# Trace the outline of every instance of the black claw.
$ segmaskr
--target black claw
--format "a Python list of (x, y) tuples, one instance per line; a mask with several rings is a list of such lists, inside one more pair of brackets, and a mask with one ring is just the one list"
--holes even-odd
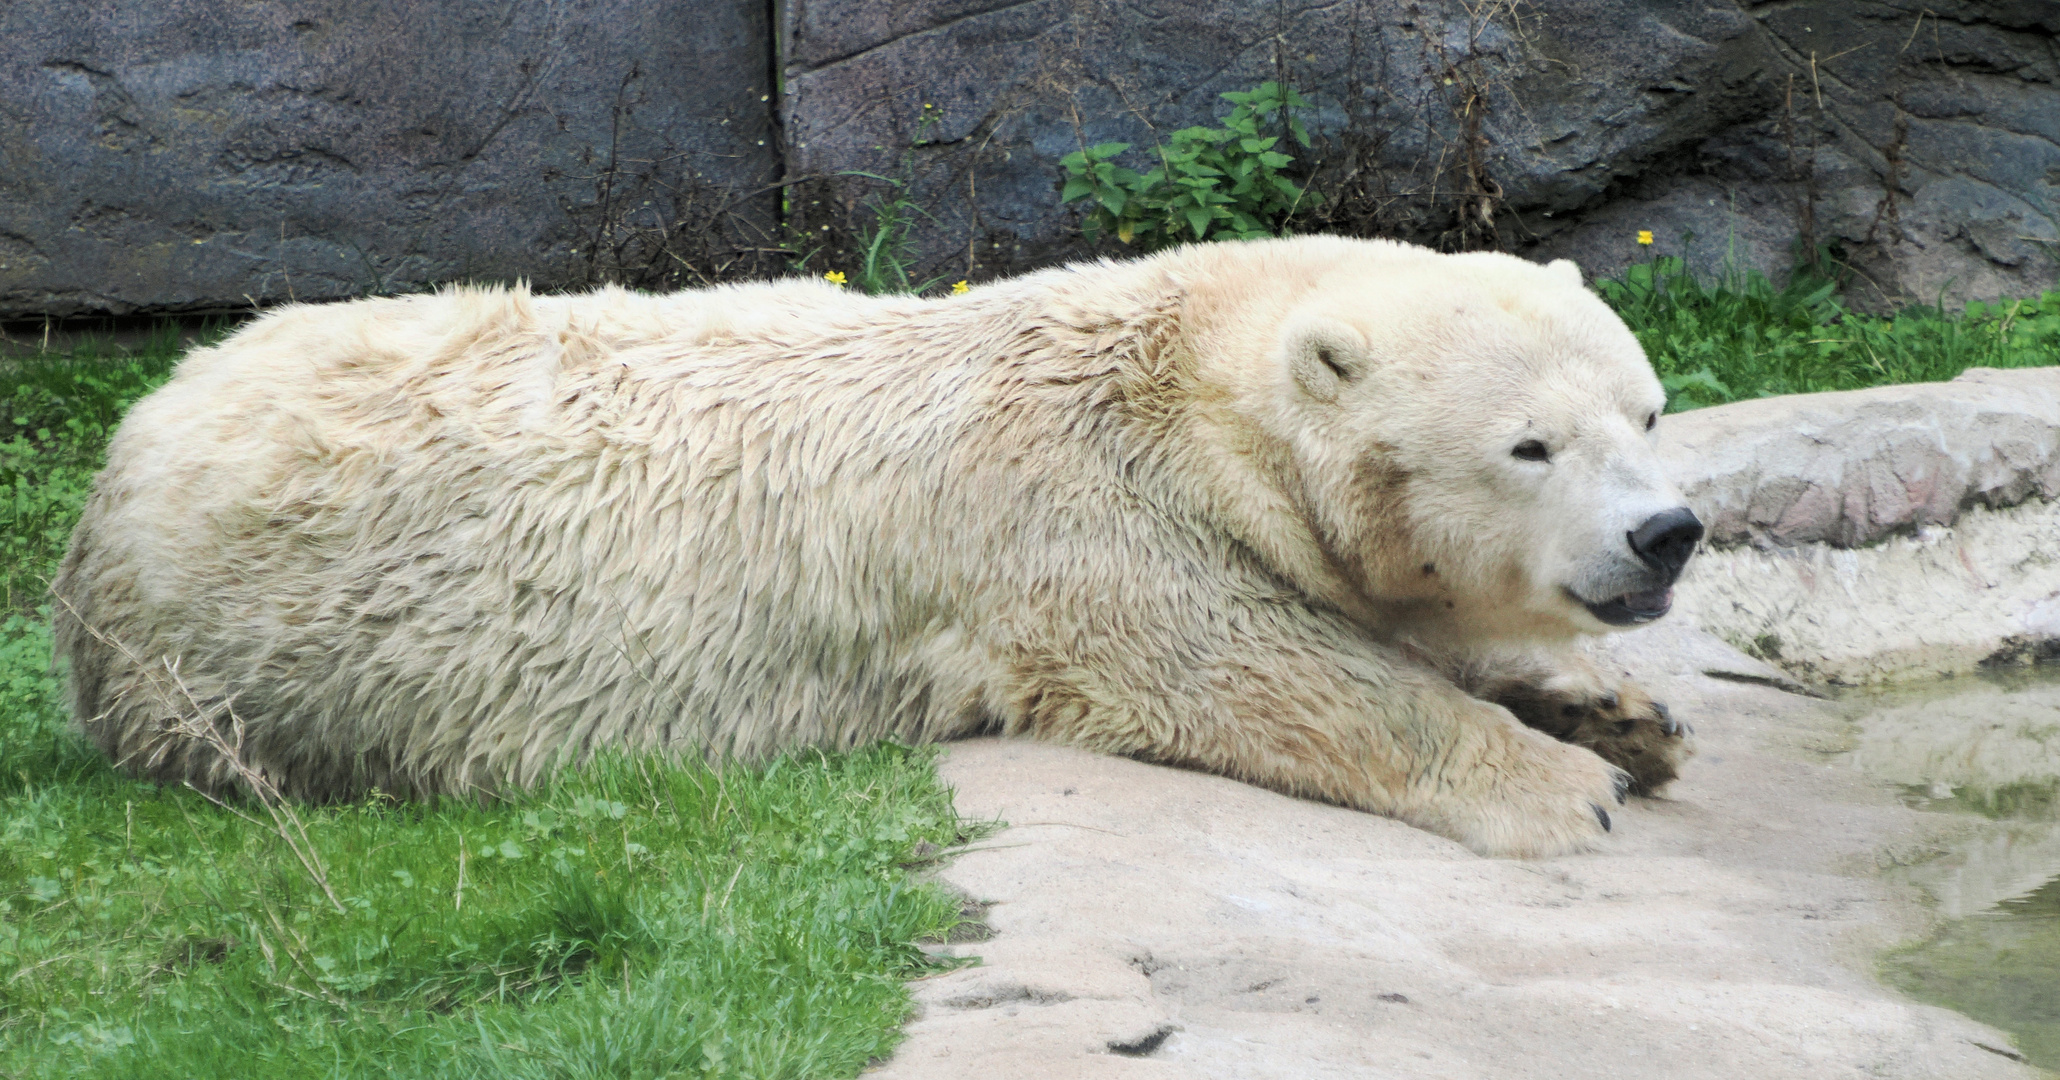
[(1597, 818), (1605, 832), (1610, 832), (1612, 827), (1610, 816), (1606, 810), (1599, 805), (1590, 804)]
[(1616, 800), (1619, 805), (1625, 804), (1627, 800), (1627, 794), (1633, 783), (1633, 779), (1628, 773), (1618, 772), (1614, 779), (1614, 792)]
[(1599, 698), (1597, 704), (1601, 710), (1613, 710), (1619, 706), (1619, 696), (1613, 691), (1607, 691)]
[(1686, 729), (1685, 724), (1672, 718), (1669, 709), (1662, 703), (1654, 702), (1653, 708), (1658, 718), (1663, 732), (1669, 736), (1675, 736), (1685, 733)]

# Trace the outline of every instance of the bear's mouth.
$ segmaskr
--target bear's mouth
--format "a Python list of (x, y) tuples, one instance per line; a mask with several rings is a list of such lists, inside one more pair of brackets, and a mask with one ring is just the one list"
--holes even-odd
[(1598, 620), (1610, 626), (1633, 626), (1657, 620), (1669, 612), (1672, 600), (1672, 588), (1662, 588), (1653, 590), (1626, 593), (1602, 602), (1589, 601), (1566, 588), (1568, 596), (1580, 603)]

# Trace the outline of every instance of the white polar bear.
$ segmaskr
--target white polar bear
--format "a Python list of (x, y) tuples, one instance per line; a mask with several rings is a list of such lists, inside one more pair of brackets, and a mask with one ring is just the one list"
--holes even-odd
[(376, 789), (418, 796), (527, 784), (604, 746), (756, 759), (786, 749), (1005, 731), (1204, 769), (1400, 818), (1488, 852), (1539, 856), (1588, 846), (1630, 784), (1657, 788), (1687, 752), (1686, 733), (1643, 695), (1550, 648), (1585, 634), (1658, 617), (1701, 529), (1661, 470), (1649, 440), (1664, 397), (1634, 337), (1563, 262), (1544, 268), (1497, 254), (1444, 255), (1392, 242), (1313, 237), (1183, 248), (1137, 261), (1065, 266), (937, 300), (865, 297), (802, 281), (645, 297), (616, 290), (555, 298), (496, 288), (282, 310), (190, 358), (122, 424), (56, 583), (58, 645), (85, 730), (127, 770), (218, 787), (232, 776), (208, 744), (168, 729), (181, 713), (242, 731), (244, 758), (288, 793), (323, 799)]

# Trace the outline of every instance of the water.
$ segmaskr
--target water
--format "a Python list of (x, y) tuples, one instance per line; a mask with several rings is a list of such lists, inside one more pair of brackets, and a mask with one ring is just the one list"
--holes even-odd
[(1917, 687), (1852, 695), (1858, 735), (1849, 759), (1869, 775), (1898, 787), (1909, 806), (1946, 815), (1942, 845), (1909, 860), (1895, 875), (1929, 891), (1948, 920), (1932, 938), (1885, 956), (1882, 971), (1887, 981), (1918, 999), (1953, 1009), (2014, 1034), (2019, 1052), (2040, 1067), (2060, 1071), (2060, 666), (1973, 675)]

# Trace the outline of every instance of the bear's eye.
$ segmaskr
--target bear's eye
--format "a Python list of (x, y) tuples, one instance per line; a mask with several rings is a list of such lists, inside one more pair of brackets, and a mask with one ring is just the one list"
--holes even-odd
[(1648, 415), (1644, 426), (1646, 431), (1652, 431), (1656, 424), (1657, 416), (1656, 412)]
[(1527, 440), (1518, 444), (1512, 451), (1513, 456), (1522, 460), (1543, 462), (1549, 460), (1549, 453), (1546, 447), (1542, 442), (1535, 440)]

